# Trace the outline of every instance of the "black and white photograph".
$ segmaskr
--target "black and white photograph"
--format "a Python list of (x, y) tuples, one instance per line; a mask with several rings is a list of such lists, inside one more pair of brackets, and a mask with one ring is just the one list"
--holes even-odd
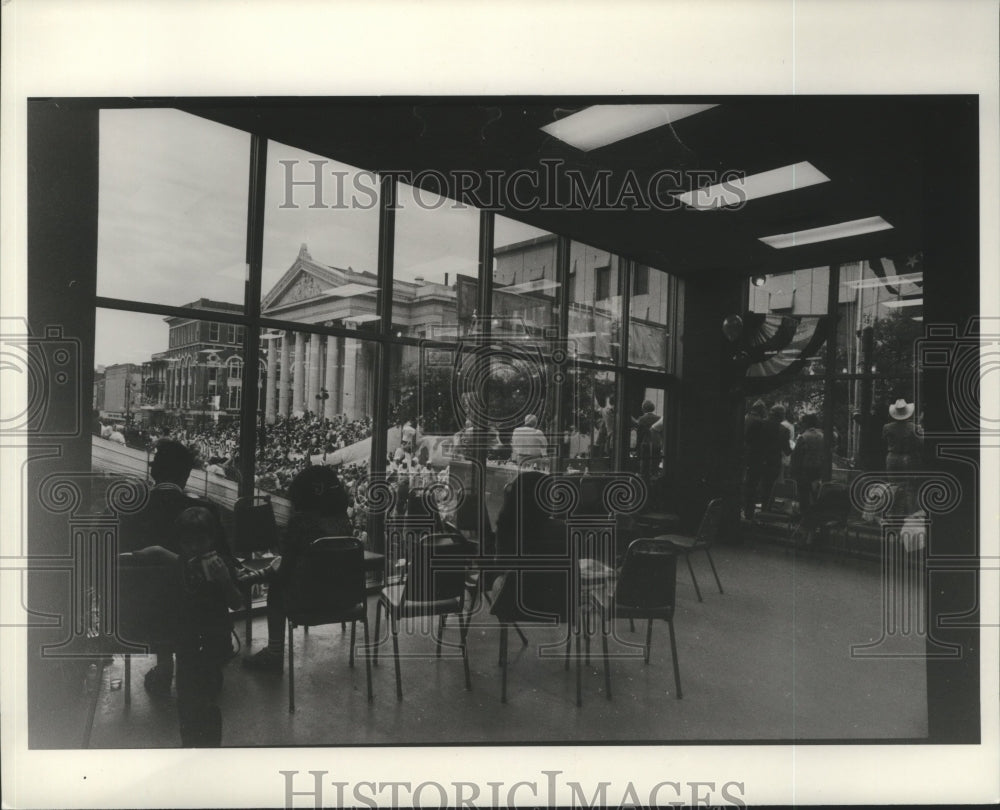
[[(2, 498), (4, 802), (13, 807), (667, 806), (997, 801), (997, 412), (997, 4), (886, 3), (879, 14), (854, 3), (705, 3), (696, 22), (675, 6), (564, 4), (460, 14), (450, 3), (384, 4), (391, 21), (358, 4), (92, 4), (108, 28), (90, 40), (68, 3), (5, 4)], [(679, 53), (650, 52), (644, 16)], [(74, 78), (75, 36), (97, 46)], [(934, 41), (942, 48), (910, 73), (906, 60)], [(556, 53), (533, 54), (514, 33)]]

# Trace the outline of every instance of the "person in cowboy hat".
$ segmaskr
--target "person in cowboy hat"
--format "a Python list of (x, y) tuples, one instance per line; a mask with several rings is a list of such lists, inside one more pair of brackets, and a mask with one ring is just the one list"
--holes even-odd
[(919, 468), (922, 452), (922, 438), (917, 434), (913, 419), (915, 407), (913, 403), (909, 403), (903, 398), (899, 398), (889, 408), (890, 421), (883, 427), (882, 435), (887, 447), (886, 470), (890, 472), (910, 471)]

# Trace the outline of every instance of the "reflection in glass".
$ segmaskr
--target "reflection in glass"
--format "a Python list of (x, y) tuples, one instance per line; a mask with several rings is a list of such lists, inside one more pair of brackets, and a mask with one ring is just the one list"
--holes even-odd
[(560, 284), (556, 274), (557, 237), (553, 234), (498, 215), (495, 219), (493, 273), (493, 292), (492, 303), (494, 316), (521, 321), (529, 334), (542, 334), (545, 329), (557, 325)]
[(249, 134), (171, 108), (102, 110), (100, 116), (98, 247), (97, 293), (101, 296), (180, 306), (198, 297), (242, 305), (246, 270), (247, 197), (250, 145)]
[(468, 333), (477, 307), (478, 281), (479, 210), (401, 183), (397, 187), (393, 281), (393, 332), (420, 338), (452, 340)]
[(574, 372), (575, 380), (571, 396), (563, 397), (563, 423), (564, 427), (563, 448), (564, 468), (568, 471), (589, 469), (593, 471), (610, 469), (613, 460), (616, 435), (616, 409), (615, 404), (616, 376), (613, 372), (579, 369)]
[(638, 265), (633, 269), (630, 303), (629, 352), (629, 365), (672, 372), (676, 370), (675, 362), (677, 342), (674, 336), (682, 315), (679, 298), (680, 280), (659, 270), (643, 265)]
[(570, 248), (569, 274), (568, 278), (569, 290), (568, 339), (575, 345), (579, 358), (618, 362), (620, 357), (621, 338), (620, 334), (625, 270), (625, 260), (606, 251), (573, 241)]
[(376, 314), (379, 201), (376, 175), (273, 141), (268, 143), (261, 306), (263, 316), (285, 320), (369, 329), (378, 319)]

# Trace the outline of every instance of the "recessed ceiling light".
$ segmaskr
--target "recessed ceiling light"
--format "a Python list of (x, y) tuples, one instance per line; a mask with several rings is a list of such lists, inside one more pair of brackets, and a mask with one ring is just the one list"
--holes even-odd
[(879, 216), (875, 216), (796, 232), (768, 236), (758, 238), (763, 242), (773, 247), (781, 249), (825, 241), (861, 235), (888, 229), (892, 229), (892, 225)]
[(664, 125), (676, 122), (718, 105), (714, 104), (673, 104), (639, 105), (594, 105), (542, 127), (542, 131), (583, 151), (590, 151)]
[(723, 184), (718, 184), (675, 195), (682, 203), (699, 210), (710, 210), (722, 207), (738, 205), (746, 201), (802, 188), (826, 182), (830, 179), (810, 163), (801, 162), (747, 176), (741, 179), (728, 180)]

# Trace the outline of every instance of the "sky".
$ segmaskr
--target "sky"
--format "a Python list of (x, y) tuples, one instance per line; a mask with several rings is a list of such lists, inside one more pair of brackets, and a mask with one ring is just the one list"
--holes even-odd
[[(100, 121), (100, 169), (98, 243), (98, 295), (178, 306), (203, 298), (242, 303), (245, 274), (247, 194), (251, 139), (247, 133), (174, 109), (102, 110)], [(376, 178), (349, 166), (273, 141), (269, 142), (265, 208), (262, 290), (265, 295), (295, 260), (303, 243), (319, 264), (377, 272), (378, 209), (367, 189), (378, 187)], [(452, 282), (456, 273), (477, 274), (479, 212), (421, 191), (419, 206), (410, 187), (399, 184), (396, 224), (395, 277), (442, 282), (446, 272)], [(99, 309), (94, 363), (142, 362), (167, 347), (167, 328), (162, 317)], [(495, 244), (502, 245), (539, 235), (541, 230), (498, 216)], [(343, 173), (343, 189), (361, 188), (344, 207), (334, 207), (339, 198), (338, 173)], [(316, 179), (312, 160), (322, 160), (319, 208), (314, 186), (293, 184)]]

